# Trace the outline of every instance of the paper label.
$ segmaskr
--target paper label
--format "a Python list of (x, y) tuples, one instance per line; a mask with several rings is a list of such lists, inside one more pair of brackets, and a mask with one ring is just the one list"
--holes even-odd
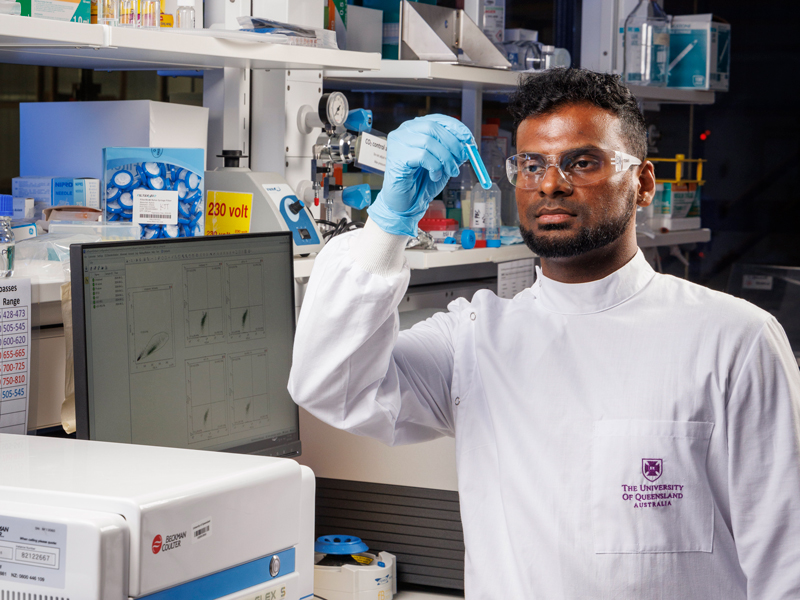
[(248, 193), (208, 191), (207, 195), (205, 221), (205, 235), (217, 235), (250, 233), (250, 226), (253, 194)]
[(498, 297), (508, 299), (512, 299), (520, 292), (534, 284), (535, 273), (534, 258), (498, 263)]
[(27, 434), (30, 364), (30, 312), (31, 294), (30, 279), (3, 279), (0, 285), (0, 433), (14, 433)]
[(742, 288), (748, 290), (755, 290), (768, 291), (773, 289), (773, 276), (747, 274), (743, 276)]
[(388, 144), (387, 139), (364, 132), (359, 135), (358, 154), (356, 161), (356, 165), (367, 170), (384, 173), (386, 168), (387, 150)]
[(482, 229), (486, 227), (486, 202), (472, 202), (471, 223), (471, 228)]
[(192, 525), (192, 542), (195, 543), (207, 537), (210, 537), (212, 533), (212, 521), (211, 517), (208, 517)]
[(136, 224), (178, 224), (178, 190), (156, 190), (138, 189), (133, 191), (133, 214), (132, 221)]
[(63, 524), (0, 515), (0, 581), (8, 581), (20, 584), (32, 584), (61, 589), (65, 588), (67, 526)]

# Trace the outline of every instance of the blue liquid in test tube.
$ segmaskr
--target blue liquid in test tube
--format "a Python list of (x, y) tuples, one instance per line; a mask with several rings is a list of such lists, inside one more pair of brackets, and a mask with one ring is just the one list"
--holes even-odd
[(488, 190), (493, 186), (487, 170), (474, 143), (469, 143), (465, 145), (469, 159), (475, 172), (479, 182), (483, 188)]

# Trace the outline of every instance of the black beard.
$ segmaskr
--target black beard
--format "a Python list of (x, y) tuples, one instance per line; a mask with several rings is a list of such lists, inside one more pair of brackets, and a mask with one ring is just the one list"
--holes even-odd
[[(568, 239), (560, 240), (554, 240), (541, 236), (537, 236), (530, 230), (521, 225), (520, 229), (523, 240), (530, 250), (542, 258), (571, 258), (607, 246), (621, 237), (630, 225), (631, 221), (636, 209), (635, 198), (635, 193), (631, 191), (631, 197), (626, 205), (626, 211), (620, 216), (603, 222), (593, 228), (581, 227), (575, 235)], [(568, 226), (556, 223), (539, 227), (543, 231), (555, 231), (564, 229)]]

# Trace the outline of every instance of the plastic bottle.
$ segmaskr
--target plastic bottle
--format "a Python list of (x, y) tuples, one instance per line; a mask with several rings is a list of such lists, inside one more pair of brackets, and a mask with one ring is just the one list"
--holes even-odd
[(176, 18), (175, 27), (182, 29), (195, 29), (195, 17), (194, 0), (178, 0), (178, 6), (176, 14)]
[(15, 241), (13, 231), (11, 228), (11, 220), (13, 216), (13, 197), (10, 195), (0, 195), (0, 277), (10, 277), (13, 275), (15, 248)]
[(666, 87), (669, 46), (669, 18), (655, 0), (640, 0), (638, 4), (625, 20), (623, 28), (623, 81), (628, 84)]
[(488, 246), (498, 246), (500, 239), (500, 214), (501, 192), (497, 184), (493, 183), (492, 187), (486, 191), (479, 183), (472, 188), (472, 228), (476, 233), (478, 239), (485, 239)]

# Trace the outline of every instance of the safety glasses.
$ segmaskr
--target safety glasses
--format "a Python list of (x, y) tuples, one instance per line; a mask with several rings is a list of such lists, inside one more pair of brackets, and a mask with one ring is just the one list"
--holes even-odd
[(555, 167), (563, 179), (572, 186), (586, 186), (607, 178), (617, 173), (625, 171), (634, 166), (642, 164), (641, 160), (631, 155), (618, 151), (595, 148), (581, 148), (567, 151), (557, 155), (545, 155), (533, 153), (522, 153), (509, 157), (506, 161), (506, 169), (508, 180), (518, 188), (534, 190), (539, 188), (549, 168)]

